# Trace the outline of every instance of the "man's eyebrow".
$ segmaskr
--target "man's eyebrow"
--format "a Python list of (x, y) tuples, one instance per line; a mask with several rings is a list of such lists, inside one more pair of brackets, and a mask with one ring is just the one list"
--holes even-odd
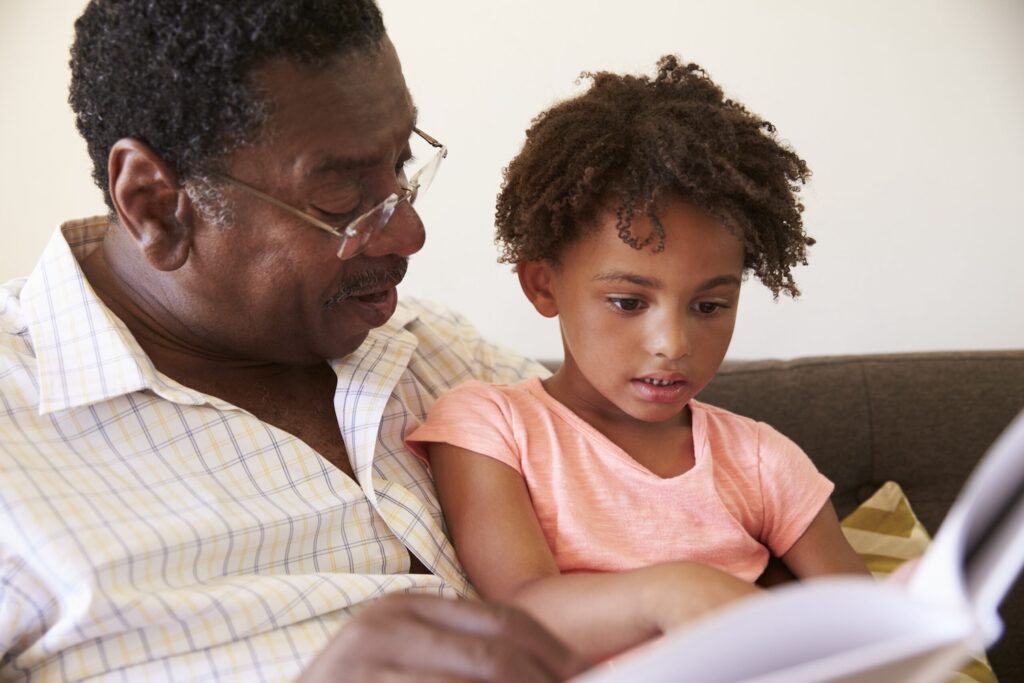
[(308, 179), (327, 174), (342, 174), (356, 170), (370, 168), (379, 163), (379, 157), (331, 157), (318, 162), (309, 168), (303, 175)]
[[(356, 170), (371, 168), (380, 162), (380, 157), (371, 155), (362, 157), (336, 157), (326, 158), (312, 165), (303, 175), (308, 179), (327, 174), (342, 174)], [(418, 118), (418, 110), (414, 105), (412, 112), (410, 131), (410, 135), (416, 135), (412, 130), (416, 125)]]

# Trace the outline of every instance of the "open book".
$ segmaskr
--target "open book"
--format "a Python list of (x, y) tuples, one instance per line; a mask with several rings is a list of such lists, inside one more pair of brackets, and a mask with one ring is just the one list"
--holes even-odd
[(574, 679), (571, 683), (602, 683), (698, 681), (702, 683), (815, 683), (820, 682), (941, 683), (973, 654), (995, 643), (1003, 630), (996, 609), (1019, 576), (1024, 562), (1024, 411), (997, 440), (976, 467), (909, 580), (876, 582), (869, 577), (822, 577), (784, 586), (724, 609), (610, 661)]

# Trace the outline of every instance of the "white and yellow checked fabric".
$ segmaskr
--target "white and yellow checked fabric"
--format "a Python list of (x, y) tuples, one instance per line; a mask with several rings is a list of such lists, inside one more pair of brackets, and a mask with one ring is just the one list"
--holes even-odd
[[(334, 405), (357, 480), (350, 479), (296, 438), (229, 404), (181, 385), (158, 372), (122, 324), (96, 297), (76, 262), (98, 245), (108, 226), (103, 218), (66, 223), (54, 236), (30, 277), (0, 287), (0, 681), (157, 680), (232, 680), (275, 681), (291, 679), (362, 602), (394, 590), (457, 596), (471, 591), (442, 530), (442, 516), (425, 468), (404, 448), (404, 435), (418, 425), (439, 394), (468, 378), (508, 382), (544, 369), (483, 342), (472, 328), (447, 310), (405, 301), (388, 324), (372, 332), (357, 353), (333, 363), (339, 379)], [(410, 549), (436, 576), (408, 574)]]

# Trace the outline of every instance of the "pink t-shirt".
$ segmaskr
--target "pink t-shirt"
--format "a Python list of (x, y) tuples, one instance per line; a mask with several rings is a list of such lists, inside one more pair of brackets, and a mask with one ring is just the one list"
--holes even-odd
[(763, 572), (771, 552), (780, 557), (797, 541), (831, 495), (833, 487), (797, 445), (767, 425), (697, 401), (690, 401), (696, 466), (681, 475), (666, 479), (655, 475), (545, 391), (539, 379), (532, 378), (513, 385), (491, 385), (473, 381), (461, 385), (438, 399), (424, 424), (407, 437), (410, 447), (423, 458), (425, 442), (445, 442), (497, 459), (520, 473), (526, 481), (539, 522), (560, 571), (618, 571), (674, 560), (690, 560), (710, 565), (752, 582)]

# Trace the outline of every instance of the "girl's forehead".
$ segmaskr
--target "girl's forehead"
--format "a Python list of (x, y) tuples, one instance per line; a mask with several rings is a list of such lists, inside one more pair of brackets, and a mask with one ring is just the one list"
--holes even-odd
[(664, 239), (654, 222), (645, 214), (637, 214), (626, 227), (614, 212), (607, 212), (589, 229), (565, 249), (560, 260), (565, 267), (595, 273), (630, 273), (640, 278), (662, 279), (680, 270), (705, 272), (716, 269), (715, 276), (734, 272), (738, 275), (742, 270), (745, 252), (742, 239), (718, 220), (691, 204), (680, 200), (667, 203), (657, 215)]

